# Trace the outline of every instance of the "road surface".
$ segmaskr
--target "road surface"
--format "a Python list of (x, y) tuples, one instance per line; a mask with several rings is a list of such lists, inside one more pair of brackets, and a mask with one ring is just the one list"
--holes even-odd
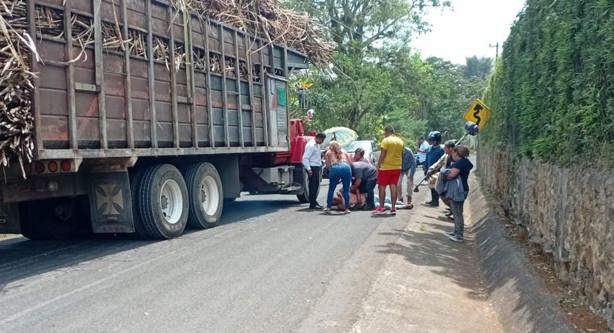
[[(348, 215), (325, 216), (318, 211), (311, 211), (289, 196), (247, 196), (227, 205), (223, 225), (209, 230), (193, 232), (169, 241), (152, 242), (110, 237), (66, 242), (33, 242), (19, 238), (0, 241), (0, 332), (350, 332), (464, 331), (469, 332), (495, 332), (501, 330), (496, 317), (481, 291), (477, 270), (472, 263), (471, 242), (460, 244), (449, 242), (442, 234), (452, 225), (439, 217), (439, 211), (418, 205), (414, 210), (401, 211), (397, 217), (372, 218), (369, 212), (354, 212)], [(422, 203), (426, 192), (424, 188), (415, 200)]]

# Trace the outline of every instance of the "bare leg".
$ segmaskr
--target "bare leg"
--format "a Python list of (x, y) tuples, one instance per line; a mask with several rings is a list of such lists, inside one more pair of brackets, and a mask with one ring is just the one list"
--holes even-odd
[(391, 193), (391, 202), (392, 206), (391, 210), (396, 210), (396, 205), (398, 194), (397, 189), (397, 185), (393, 184), (390, 185)]
[(407, 185), (406, 192), (407, 200), (407, 204), (411, 204), (412, 202), (412, 197), (413, 185), (413, 180), (408, 173), (407, 180)]
[(378, 185), (379, 193), (379, 198), (380, 208), (384, 208), (385, 199), (386, 193), (386, 186), (384, 185)]
[(402, 196), (403, 188), (402, 184), (403, 180), (403, 173), (400, 174), (397, 186), (397, 194), (398, 198), (400, 198), (401, 202), (403, 199), (403, 194)]

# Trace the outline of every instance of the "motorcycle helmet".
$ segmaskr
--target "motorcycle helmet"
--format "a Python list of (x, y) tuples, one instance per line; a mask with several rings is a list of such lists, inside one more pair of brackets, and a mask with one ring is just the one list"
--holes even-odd
[(465, 129), (469, 135), (474, 136), (478, 134), (479, 132), (479, 127), (477, 124), (468, 121), (465, 125)]
[(438, 131), (431, 131), (428, 136), (427, 141), (434, 141), (441, 142), (442, 138), (441, 133)]

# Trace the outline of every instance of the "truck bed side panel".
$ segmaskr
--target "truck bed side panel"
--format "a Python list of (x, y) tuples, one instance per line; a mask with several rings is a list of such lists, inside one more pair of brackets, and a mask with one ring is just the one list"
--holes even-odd
[[(287, 149), (288, 114), (284, 99), (277, 94), (287, 89), (288, 51), (211, 20), (177, 12), (164, 0), (98, 0), (75, 1), (49, 0), (34, 0), (38, 51), (46, 63), (39, 65), (38, 89), (40, 100), (34, 111), (41, 124), (35, 130), (39, 140), (36, 149), (38, 158), (98, 157), (133, 155), (166, 155), (219, 153), (225, 151), (217, 148), (251, 148), (244, 151), (277, 151)], [(270, 84), (276, 101), (266, 97), (266, 84)], [(94, 12), (100, 12), (100, 20), (94, 20)], [(120, 43), (119, 34), (128, 42)]]

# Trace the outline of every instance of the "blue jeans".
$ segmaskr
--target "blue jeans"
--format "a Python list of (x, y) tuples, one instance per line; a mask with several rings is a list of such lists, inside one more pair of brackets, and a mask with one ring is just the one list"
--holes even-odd
[(332, 208), (332, 202), (335, 192), (336, 187), (340, 180), (341, 180), (343, 187), (343, 196), (345, 203), (345, 208), (349, 209), (350, 200), (349, 196), (349, 192), (351, 180), (351, 169), (349, 165), (345, 163), (339, 163), (331, 166), (329, 172), (329, 180), (330, 182), (327, 197), (327, 208)]

